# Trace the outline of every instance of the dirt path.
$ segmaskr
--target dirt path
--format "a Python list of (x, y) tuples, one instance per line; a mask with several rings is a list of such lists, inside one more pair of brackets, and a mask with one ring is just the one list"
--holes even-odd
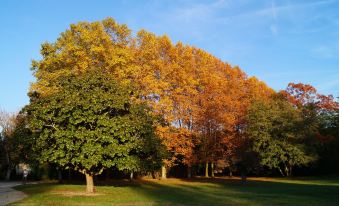
[(12, 189), (12, 187), (16, 186), (21, 184), (21, 182), (0, 182), (0, 206), (6, 205), (20, 200), (26, 197), (26, 196), (27, 195), (22, 192)]

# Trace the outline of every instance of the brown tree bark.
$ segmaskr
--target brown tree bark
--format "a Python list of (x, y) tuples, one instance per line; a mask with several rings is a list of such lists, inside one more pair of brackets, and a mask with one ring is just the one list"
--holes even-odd
[(190, 165), (188, 165), (187, 168), (187, 178), (191, 178), (192, 176), (192, 169)]
[(6, 175), (5, 180), (8, 181), (10, 180), (11, 172), (11, 168), (9, 165), (6, 172)]
[(59, 167), (58, 172), (58, 182), (61, 183), (62, 183), (63, 178), (62, 177), (62, 171)]
[(211, 166), (211, 177), (214, 178), (214, 163), (212, 161)]
[(90, 173), (85, 173), (86, 179), (86, 192), (89, 193), (94, 193), (94, 188), (93, 175), (88, 174)]
[(278, 167), (278, 169), (280, 173), (284, 178), (285, 176), (285, 175), (280, 167)]
[(167, 179), (167, 173), (166, 168), (167, 167), (163, 166), (161, 168), (161, 179)]
[(8, 168), (7, 168), (5, 180), (8, 181), (10, 180), (11, 173), (12, 167), (11, 168), (11, 163), (8, 151), (6, 148), (5, 146), (5, 149), (6, 163), (8, 166)]
[(208, 172), (209, 168), (207, 167), (209, 167), (209, 163), (207, 162), (206, 161), (205, 170), (205, 177), (209, 177), (209, 173)]
[(134, 173), (132, 171), (130, 174), (130, 181), (133, 181), (134, 175)]

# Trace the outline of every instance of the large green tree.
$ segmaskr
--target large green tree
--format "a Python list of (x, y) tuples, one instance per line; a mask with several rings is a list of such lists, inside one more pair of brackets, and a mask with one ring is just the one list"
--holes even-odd
[(257, 101), (253, 103), (249, 110), (247, 117), (247, 122), (246, 133), (252, 143), (252, 150), (257, 153), (260, 160), (261, 165), (266, 166), (272, 169), (278, 169), (283, 176), (288, 176), (292, 175), (292, 168), (295, 166), (300, 166), (308, 164), (315, 159), (315, 156), (311, 154), (306, 146), (303, 142), (304, 140), (304, 136), (300, 135), (300, 130), (302, 122), (300, 111), (294, 107), (280, 95), (274, 95), (270, 101)]
[(36, 138), (35, 147), (36, 152), (40, 153), (39, 161), (46, 161), (50, 163), (54, 163), (62, 167), (67, 167), (72, 168), (86, 175), (87, 188), (87, 192), (93, 192), (93, 176), (99, 174), (106, 168), (115, 167), (120, 170), (131, 171), (131, 172), (140, 170), (145, 162), (151, 155), (157, 142), (153, 133), (152, 118), (148, 113), (147, 107), (140, 103), (135, 103), (133, 99), (132, 89), (118, 84), (108, 75), (99, 70), (91, 69), (94, 71), (89, 71), (85, 73), (80, 73), (62, 78), (58, 78), (54, 84), (58, 85), (59, 90), (52, 95), (42, 96), (36, 92), (30, 93), (30, 103), (25, 109), (28, 116), (30, 127), (37, 134)]

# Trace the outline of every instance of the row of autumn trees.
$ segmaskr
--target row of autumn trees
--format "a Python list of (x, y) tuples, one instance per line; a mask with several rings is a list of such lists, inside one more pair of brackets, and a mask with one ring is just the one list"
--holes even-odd
[(106, 168), (116, 168), (123, 171), (145, 173), (161, 169), (164, 179), (168, 169), (178, 164), (187, 166), (187, 176), (191, 178), (193, 165), (205, 164), (206, 176), (226, 167), (231, 171), (237, 168), (245, 173), (258, 168), (275, 169), (285, 176), (291, 175), (293, 167), (306, 165), (319, 159), (321, 145), (338, 140), (338, 104), (331, 96), (319, 95), (312, 86), (301, 84), (289, 84), (286, 90), (277, 93), (256, 78), (247, 76), (243, 71), (224, 62), (202, 50), (179, 42), (174, 45), (167, 36), (161, 36), (142, 30), (133, 35), (127, 26), (118, 24), (111, 17), (102, 21), (90, 23), (82, 22), (72, 25), (53, 43), (43, 43), (41, 50), (42, 60), (32, 61), (32, 71), (37, 80), (30, 86), (30, 104), (24, 108), (18, 117), (25, 119), (24, 129), (34, 151), (30, 154), (36, 159), (54, 164), (61, 168), (71, 168), (85, 174), (89, 192), (93, 190), (93, 176), (101, 173)]

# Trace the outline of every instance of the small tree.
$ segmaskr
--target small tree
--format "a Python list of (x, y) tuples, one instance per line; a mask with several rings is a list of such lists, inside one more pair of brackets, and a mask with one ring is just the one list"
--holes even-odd
[(142, 104), (138, 104), (133, 101), (131, 97), (132, 89), (118, 85), (113, 79), (98, 71), (95, 71), (68, 77), (62, 79), (58, 79), (59, 89), (52, 95), (42, 97), (37, 93), (30, 93), (30, 104), (25, 109), (28, 115), (30, 127), (37, 134), (35, 145), (35, 150), (40, 153), (39, 161), (45, 161), (56, 164), (62, 167), (70, 167), (86, 175), (87, 192), (94, 192), (93, 176), (101, 173), (104, 168), (116, 167), (120, 170), (137, 171), (141, 169), (143, 159), (147, 158), (156, 141), (153, 134), (152, 119), (148, 114), (147, 108)]

